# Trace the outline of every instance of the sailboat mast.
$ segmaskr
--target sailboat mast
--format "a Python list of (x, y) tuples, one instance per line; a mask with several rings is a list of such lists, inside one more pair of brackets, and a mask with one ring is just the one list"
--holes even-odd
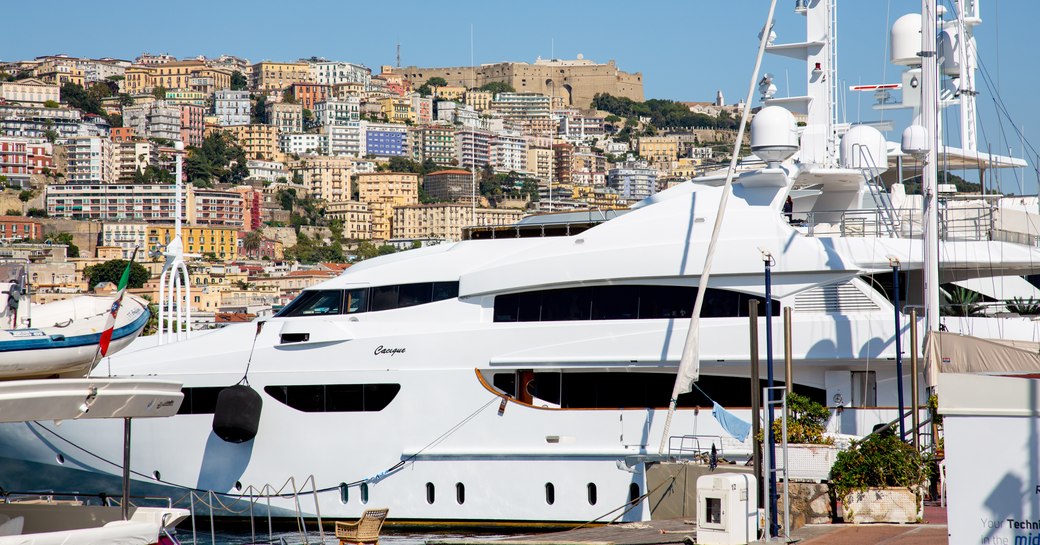
[(928, 144), (922, 167), (922, 185), (921, 189), (924, 201), (923, 221), (925, 322), (926, 331), (937, 331), (939, 326), (938, 221), (937, 183), (938, 133), (937, 121), (939, 110), (937, 57), (937, 27), (936, 0), (922, 0), (922, 95), (921, 99), (922, 115), (922, 124), (927, 132)]

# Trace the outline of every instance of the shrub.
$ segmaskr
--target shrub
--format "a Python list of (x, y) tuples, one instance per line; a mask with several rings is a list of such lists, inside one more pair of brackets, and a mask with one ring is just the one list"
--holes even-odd
[(836, 461), (831, 471), (831, 487), (837, 498), (844, 498), (850, 493), (856, 491), (864, 491), (869, 488), (898, 487), (916, 488), (925, 481), (925, 465), (921, 455), (914, 447), (893, 436), (874, 435), (868, 436), (862, 441), (855, 443), (848, 449), (838, 453)]
[[(824, 434), (826, 423), (830, 416), (829, 409), (807, 397), (792, 392), (787, 397), (787, 403), (789, 414), (787, 425), (787, 440), (789, 444), (834, 444), (833, 438), (825, 437)], [(772, 422), (774, 437), (781, 438), (782, 434), (782, 415)]]

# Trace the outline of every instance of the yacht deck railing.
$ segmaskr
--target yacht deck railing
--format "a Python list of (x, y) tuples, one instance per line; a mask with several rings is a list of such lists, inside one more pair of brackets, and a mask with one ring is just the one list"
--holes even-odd
[[(872, 209), (834, 210), (817, 210), (792, 214), (792, 224), (801, 228), (807, 236), (873, 237), (887, 237), (893, 228), (899, 238), (919, 238), (923, 237), (922, 212), (915, 208), (901, 208), (892, 210)], [(939, 240), (1006, 240), (1016, 233), (1000, 233), (995, 227), (995, 206), (970, 206), (965, 207), (941, 208), (939, 212)], [(1034, 243), (1037, 237), (1032, 237)]]

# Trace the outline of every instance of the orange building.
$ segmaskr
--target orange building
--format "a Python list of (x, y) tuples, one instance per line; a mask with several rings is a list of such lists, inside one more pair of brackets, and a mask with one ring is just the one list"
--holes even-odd
[(314, 110), (317, 103), (325, 101), (329, 95), (329, 86), (313, 83), (304, 83), (298, 82), (292, 84), (291, 89), (294, 97), (297, 103), (301, 104), (304, 109)]
[(133, 127), (113, 127), (110, 131), (110, 137), (112, 141), (117, 143), (133, 141), (136, 135)]
[(41, 238), (42, 230), (42, 225), (39, 221), (23, 216), (9, 216), (5, 215), (0, 217), (0, 240), (25, 239), (37, 239)]

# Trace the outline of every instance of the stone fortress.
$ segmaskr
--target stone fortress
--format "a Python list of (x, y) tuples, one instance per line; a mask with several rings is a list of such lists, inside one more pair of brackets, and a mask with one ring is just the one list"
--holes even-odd
[(604, 64), (597, 63), (579, 54), (576, 59), (538, 59), (532, 64), (521, 62), (505, 62), (481, 65), (474, 67), (467, 66), (435, 68), (407, 67), (393, 69), (417, 84), (438, 76), (445, 79), (449, 85), (476, 88), (492, 82), (508, 83), (519, 93), (537, 93), (552, 96), (563, 97), (563, 103), (568, 107), (589, 108), (593, 98), (598, 92), (640, 101), (644, 99), (642, 76), (641, 72), (629, 73), (619, 70), (613, 59)]

